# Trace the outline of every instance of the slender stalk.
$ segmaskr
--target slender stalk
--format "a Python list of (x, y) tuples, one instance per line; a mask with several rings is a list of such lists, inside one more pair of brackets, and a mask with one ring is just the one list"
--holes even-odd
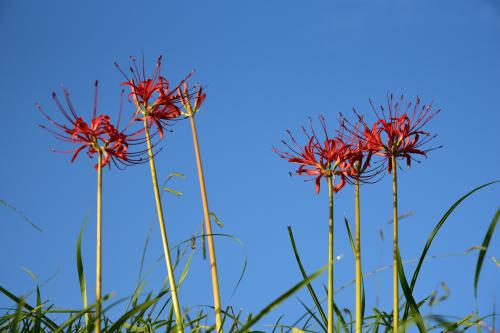
[(96, 243), (96, 305), (95, 328), (95, 332), (100, 333), (101, 329), (100, 327), (101, 315), (101, 289), (102, 276), (101, 278), (102, 270), (102, 246), (101, 242), (102, 236), (102, 154), (101, 150), (98, 150), (97, 178), (97, 220)]
[(144, 123), (149, 159), (152, 180), (157, 210), (158, 218), (162, 240), (168, 278), (171, 292), (173, 309), (176, 319), (177, 330), (179, 333), (183, 333), (184, 331), (183, 321), (177, 293), (177, 288), (173, 272), (172, 263), (168, 243), (163, 213), (158, 184), (156, 171), (152, 149), (151, 138), (150, 139), (149, 129), (146, 116), (144, 116)]
[(210, 216), (205, 183), (199, 146), (194, 116), (194, 113), (190, 112), (190, 121), (192, 132), (194, 147), (196, 158), (200, 188), (201, 193), (204, 217), (207, 236), (211, 271), (212, 286), (213, 292), (216, 326), (216, 332), (223, 333), (222, 325), (221, 306), (219, 286), (216, 260), (215, 249), (212, 231)]
[(398, 280), (398, 265), (397, 258), (398, 236), (398, 215), (397, 192), (397, 167), (395, 155), (390, 158), (392, 163), (393, 185), (393, 332), (396, 333), (398, 332), (399, 324), (399, 306), (398, 301), (399, 297)]
[(333, 233), (334, 229), (333, 222), (334, 224), (334, 218), (333, 197), (333, 193), (332, 176), (327, 177), (329, 193), (329, 237), (328, 260), (329, 264), (328, 269), (328, 288), (327, 292), (328, 306), (328, 326), (327, 333), (333, 333), (334, 331), (334, 282), (333, 278), (334, 270), (333, 264), (334, 260), (334, 251), (333, 247), (334, 243)]
[(355, 181), (355, 275), (356, 283), (355, 294), (356, 298), (355, 305), (356, 309), (355, 316), (356, 319), (355, 324), (355, 333), (361, 333), (362, 329), (361, 298), (362, 293), (361, 286), (361, 256), (360, 233), (360, 204), (359, 185), (359, 181), (357, 178)]

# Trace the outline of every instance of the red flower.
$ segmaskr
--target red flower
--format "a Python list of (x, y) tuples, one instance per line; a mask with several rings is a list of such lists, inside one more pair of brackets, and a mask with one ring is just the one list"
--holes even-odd
[[(196, 83), (193, 88), (189, 89), (186, 81), (184, 81), (181, 86), (178, 87), (178, 94), (180, 97), (181, 102), (183, 106), (187, 112), (187, 117), (197, 112), (204, 101), (206, 97), (206, 93), (203, 92), (203, 88)], [(191, 99), (195, 98), (194, 99), (194, 105), (191, 104)]]
[(408, 167), (414, 159), (413, 154), (426, 156), (426, 153), (433, 149), (423, 149), (422, 147), (437, 136), (423, 130), (423, 128), (433, 117), (442, 110), (432, 110), (432, 103), (421, 105), (421, 101), (418, 96), (414, 104), (410, 103), (403, 107), (403, 96), (400, 97), (399, 101), (394, 101), (392, 93), (388, 98), (388, 108), (386, 111), (381, 105), (379, 114), (376, 110), (370, 100), (370, 103), (378, 119), (372, 128), (365, 126), (363, 134), (364, 134), (367, 146), (376, 154), (383, 157), (388, 164), (388, 172), (390, 173), (393, 167), (391, 157), (406, 159)]
[[(63, 116), (69, 124), (59, 123), (42, 110), (40, 104), (36, 103), (36, 107), (40, 110), (45, 117), (54, 127), (54, 130), (43, 125), (38, 125), (53, 134), (56, 138), (66, 142), (77, 144), (77, 148), (67, 151), (57, 151), (64, 153), (72, 153), (71, 163), (73, 162), (81, 151), (86, 149), (88, 157), (93, 158), (96, 153), (101, 152), (103, 157), (101, 164), (102, 167), (108, 165), (111, 159), (119, 168), (117, 162), (127, 165), (145, 162), (140, 156), (145, 152), (136, 152), (132, 153), (128, 151), (129, 145), (136, 144), (143, 139), (137, 138), (141, 131), (137, 131), (130, 134), (124, 134), (130, 125), (122, 131), (118, 130), (119, 122), (116, 127), (111, 123), (109, 115), (97, 115), (97, 93), (98, 83), (96, 80), (95, 85), (94, 110), (90, 124), (86, 122), (77, 114), (69, 97), (69, 92), (63, 88), (63, 91), (69, 113), (58, 98), (55, 92), (52, 93), (52, 97)], [(96, 163), (95, 168), (99, 167)]]
[(193, 73), (188, 74), (181, 82), (180, 84), (174, 87), (170, 87), (170, 82), (160, 73), (162, 56), (160, 56), (151, 77), (147, 77), (144, 64), (144, 57), (142, 63), (142, 71), (138, 68), (135, 57), (131, 57), (133, 66), (129, 68), (132, 75), (128, 76), (124, 73), (115, 61), (115, 65), (127, 80), (121, 84), (130, 87), (129, 97), (132, 97), (137, 110), (136, 115), (136, 121), (142, 121), (147, 117), (149, 127), (153, 123), (157, 128), (160, 138), (163, 138), (164, 126), (167, 126), (181, 115), (181, 110), (179, 90), (180, 87)]
[(273, 147), (273, 151), (281, 157), (286, 159), (291, 163), (295, 163), (300, 165), (295, 174), (313, 176), (316, 184), (316, 192), (319, 193), (320, 189), (321, 178), (340, 176), (340, 182), (333, 187), (334, 192), (338, 192), (345, 184), (346, 177), (345, 170), (348, 162), (349, 146), (344, 143), (340, 137), (330, 138), (327, 132), (325, 117), (320, 116), (319, 118), (324, 133), (322, 142), (320, 142), (316, 134), (312, 125), (312, 121), (310, 120), (310, 133), (302, 126), (302, 130), (308, 139), (307, 145), (303, 146), (298, 143), (290, 131), (286, 130), (293, 144), (293, 146), (282, 140), (283, 144), (288, 148), (290, 152), (282, 152)]
[(367, 134), (360, 129), (368, 128), (361, 115), (357, 114), (355, 110), (357, 118), (357, 122), (353, 123), (350, 122), (340, 113), (340, 124), (339, 137), (349, 145), (348, 162), (345, 168), (345, 172), (348, 180), (352, 183), (352, 180), (357, 180), (366, 183), (372, 183), (377, 181), (373, 179), (383, 170), (379, 167), (372, 167), (371, 163), (374, 152), (365, 136)]

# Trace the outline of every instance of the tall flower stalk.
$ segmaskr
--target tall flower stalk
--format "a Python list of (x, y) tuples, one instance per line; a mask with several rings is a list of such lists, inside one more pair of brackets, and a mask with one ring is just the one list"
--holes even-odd
[(398, 280), (399, 282), (398, 273), (398, 259), (397, 255), (398, 251), (398, 207), (397, 184), (397, 162), (395, 156), (391, 156), (392, 172), (393, 207), (393, 331), (397, 333), (399, 328), (399, 295)]
[(86, 149), (88, 157), (93, 158), (96, 153), (98, 160), (95, 166), (97, 173), (97, 206), (96, 213), (97, 217), (96, 234), (96, 283), (95, 288), (96, 304), (94, 328), (96, 333), (100, 333), (101, 329), (102, 295), (102, 168), (110, 165), (111, 161), (117, 167), (130, 165), (145, 162), (141, 157), (145, 151), (129, 152), (129, 146), (143, 143), (139, 135), (142, 131), (138, 131), (128, 134), (124, 132), (132, 125), (132, 121), (122, 130), (118, 130), (121, 116), (121, 106), (116, 126), (112, 124), (108, 115), (97, 115), (97, 91), (98, 84), (96, 80), (95, 87), (93, 116), (90, 123), (85, 122), (76, 112), (69, 96), (69, 92), (63, 88), (64, 95), (67, 107), (63, 106), (55, 92), (51, 94), (62, 116), (68, 124), (57, 121), (42, 110), (41, 106), (37, 102), (36, 106), (52, 126), (39, 125), (60, 140), (64, 142), (78, 145), (75, 149), (65, 151), (51, 150), (62, 153), (72, 153), (71, 163), (75, 160), (79, 153)]
[(144, 128), (146, 136), (146, 140), (149, 159), (150, 170), (152, 181), (158, 218), (164, 253), (165, 262), (167, 270), (167, 274), (170, 286), (173, 308), (176, 319), (177, 330), (180, 333), (184, 332), (183, 322), (177, 290), (177, 286), (175, 280), (167, 235), (166, 230), (159, 188), (154, 158), (153, 150), (147, 117), (144, 117)]
[(222, 323), (220, 293), (216, 257), (214, 241), (211, 222), (203, 170), (195, 120), (195, 116), (204, 100), (207, 95), (202, 91), (202, 87), (195, 86), (193, 90), (196, 90), (193, 106), (190, 100), (193, 94), (185, 81), (180, 89), (179, 87), (178, 95), (181, 96), (181, 101), (186, 112), (184, 114), (189, 118), (190, 122), (196, 159), (200, 189), (202, 201), (203, 211), (207, 236), (211, 273), (212, 286), (216, 324), (216, 332), (223, 333)]
[(360, 221), (360, 206), (359, 183), (359, 179), (355, 179), (355, 244), (355, 287), (355, 332), (360, 333), (362, 330), (362, 326), (363, 322), (362, 317), (362, 288), (361, 281), (362, 277), (361, 262), (361, 237), (360, 232), (361, 228)]
[(362, 299), (363, 295), (362, 274), (361, 261), (361, 240), (360, 183), (371, 183), (375, 182), (374, 178), (379, 174), (382, 168), (370, 168), (370, 164), (373, 153), (367, 144), (364, 136), (361, 130), (365, 125), (363, 117), (357, 114), (358, 120), (354, 123), (349, 122), (341, 113), (340, 118), (341, 127), (338, 134), (349, 144), (348, 162), (346, 168), (347, 181), (354, 185), (355, 209), (355, 235), (354, 244), (355, 266), (355, 333), (362, 333), (363, 321)]
[[(287, 147), (289, 151), (285, 152), (275, 149), (273, 149), (280, 157), (288, 160), (288, 162), (298, 164), (299, 166), (295, 173), (300, 175), (313, 176), (311, 180), (315, 180), (316, 188), (316, 192), (319, 193), (322, 178), (326, 179), (329, 193), (328, 250), (327, 304), (328, 308), (327, 321), (327, 333), (333, 333), (334, 329), (334, 216), (334, 194), (338, 192), (345, 185), (346, 179), (346, 171), (349, 155), (349, 146), (344, 142), (340, 136), (331, 138), (328, 134), (325, 118), (321, 116), (319, 118), (323, 132), (323, 137), (320, 142), (310, 119), (310, 131), (303, 127), (302, 130), (309, 142), (304, 146), (299, 144), (289, 130), (288, 132), (291, 142), (290, 144), (283, 140), (283, 144)], [(339, 180), (339, 184), (335, 184), (336, 176)]]
[(418, 96), (414, 103), (409, 102), (405, 106), (403, 96), (398, 100), (394, 100), (393, 95), (388, 96), (387, 110), (381, 106), (379, 111), (370, 103), (378, 119), (372, 127), (364, 126), (364, 140), (371, 151), (383, 158), (383, 163), (387, 165), (387, 171), (392, 174), (393, 206), (393, 332), (397, 333), (399, 329), (399, 303), (398, 249), (399, 245), (398, 228), (397, 166), (397, 159), (405, 159), (409, 168), (412, 161), (416, 161), (414, 155), (427, 156), (427, 152), (433, 149), (423, 149), (422, 147), (437, 136), (423, 130), (423, 128), (440, 110), (432, 110), (432, 104), (422, 104)]
[[(181, 115), (180, 105), (180, 97), (178, 94), (179, 85), (175, 87), (171, 87), (169, 81), (160, 74), (162, 57), (160, 56), (151, 77), (146, 77), (144, 62), (142, 64), (142, 71), (138, 67), (135, 58), (131, 56), (132, 64), (130, 68), (130, 77), (126, 75), (115, 62), (115, 66), (121, 71), (126, 80), (123, 84), (130, 87), (129, 97), (132, 98), (136, 108), (135, 119), (143, 122), (149, 159), (150, 170), (154, 193), (160, 230), (167, 273), (172, 299), (172, 304), (176, 320), (178, 333), (184, 333), (183, 319), (178, 294), (178, 288), (175, 279), (164, 218), (163, 208), (161, 202), (153, 151), (152, 135), (150, 130), (154, 125), (161, 140), (164, 136), (165, 126), (169, 126), (171, 122), (175, 120)], [(190, 75), (189, 74), (181, 83), (185, 81)]]
[(97, 174), (97, 220), (96, 243), (96, 291), (95, 289), (96, 297), (96, 307), (95, 330), (96, 333), (100, 333), (101, 310), (102, 288), (101, 284), (102, 280), (102, 153), (99, 149), (98, 153)]
[(328, 310), (328, 322), (327, 333), (333, 333), (334, 329), (334, 264), (333, 266), (334, 260), (334, 199), (333, 180), (333, 176), (328, 176), (327, 180), (329, 195), (329, 217), (328, 240), (328, 260), (329, 264), (328, 269), (327, 294)]

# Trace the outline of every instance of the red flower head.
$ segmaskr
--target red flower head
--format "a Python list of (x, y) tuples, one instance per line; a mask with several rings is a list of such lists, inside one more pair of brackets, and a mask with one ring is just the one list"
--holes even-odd
[[(101, 167), (109, 165), (110, 159), (116, 166), (120, 167), (116, 162), (126, 165), (141, 163), (148, 160), (140, 157), (144, 152), (128, 152), (129, 145), (136, 144), (143, 140), (137, 137), (141, 131), (137, 131), (130, 134), (125, 133), (130, 124), (122, 131), (118, 130), (120, 119), (115, 127), (111, 122), (109, 115), (97, 115), (97, 91), (98, 83), (96, 80), (95, 85), (95, 91), (93, 115), (90, 124), (86, 122), (77, 114), (69, 97), (69, 92), (63, 87), (63, 91), (69, 113), (58, 98), (55, 92), (52, 93), (52, 97), (63, 116), (69, 124), (63, 124), (56, 121), (41, 109), (40, 104), (36, 103), (36, 107), (40, 110), (45, 117), (55, 128), (51, 129), (43, 125), (38, 125), (42, 128), (45, 129), (62, 141), (77, 144), (77, 148), (67, 151), (56, 151), (64, 153), (72, 153), (71, 163), (73, 162), (81, 151), (87, 149), (87, 155), (92, 159), (96, 153), (101, 152), (103, 157), (101, 163)], [(95, 168), (99, 167), (96, 163)]]
[(372, 152), (383, 157), (388, 164), (388, 172), (390, 173), (393, 167), (391, 157), (406, 159), (408, 167), (410, 166), (415, 154), (426, 156), (426, 153), (433, 149), (422, 149), (423, 146), (437, 136), (423, 130), (423, 128), (433, 117), (442, 110), (432, 110), (432, 103), (421, 105), (421, 101), (418, 96), (413, 106), (411, 102), (404, 106), (403, 96), (400, 97), (399, 101), (394, 101), (392, 93), (388, 98), (388, 109), (386, 110), (381, 105), (379, 114), (370, 99), (370, 104), (378, 119), (371, 129), (366, 125), (363, 133), (366, 144)]
[[(203, 88), (196, 83), (193, 88), (189, 89), (186, 81), (184, 81), (180, 87), (179, 85), (178, 92), (179, 97), (180, 95), (181, 102), (184, 108), (187, 112), (182, 114), (188, 117), (194, 115), (199, 109), (201, 105), (204, 101), (206, 97), (206, 93), (203, 92)], [(194, 104), (190, 103), (193, 98), (194, 100)]]
[(121, 84), (130, 87), (129, 98), (131, 96), (137, 109), (136, 114), (136, 120), (141, 121), (146, 117), (149, 125), (154, 124), (157, 128), (160, 138), (163, 138), (164, 128), (181, 115), (181, 108), (180, 104), (181, 98), (179, 94), (179, 88), (193, 73), (188, 74), (181, 82), (180, 84), (174, 87), (170, 87), (170, 82), (160, 73), (162, 56), (157, 59), (157, 64), (151, 76), (147, 78), (144, 63), (144, 56), (142, 63), (142, 70), (139, 69), (135, 58), (131, 56), (132, 66), (129, 68), (132, 75), (128, 76), (124, 73), (115, 61), (115, 65), (127, 80)]
[(341, 113), (339, 118), (340, 127), (338, 136), (349, 145), (348, 162), (345, 168), (345, 171), (347, 178), (351, 183), (356, 180), (366, 183), (371, 183), (375, 182), (374, 178), (383, 170), (380, 167), (372, 168), (371, 163), (372, 157), (374, 153), (370, 147), (364, 133), (360, 130), (367, 126), (363, 119), (363, 117), (354, 110), (357, 117), (357, 122), (353, 123), (349, 122)]
[(330, 138), (327, 133), (326, 122), (323, 116), (319, 117), (323, 132), (323, 139), (321, 143), (313, 128), (311, 119), (309, 119), (311, 134), (302, 126), (302, 130), (308, 140), (307, 144), (303, 146), (298, 143), (290, 131), (286, 130), (293, 144), (293, 146), (283, 140), (283, 144), (288, 148), (290, 152), (282, 152), (273, 147), (273, 151), (281, 157), (286, 159), (291, 163), (295, 163), (300, 165), (295, 174), (313, 176), (316, 184), (316, 192), (319, 193), (320, 189), (321, 178), (340, 176), (340, 182), (333, 187), (334, 192), (338, 192), (345, 184), (346, 177), (345, 170), (348, 162), (349, 146), (344, 143), (340, 137)]

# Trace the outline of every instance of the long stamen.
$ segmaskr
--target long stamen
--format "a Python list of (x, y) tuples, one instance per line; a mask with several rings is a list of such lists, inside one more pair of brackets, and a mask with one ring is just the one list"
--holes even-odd
[(93, 115), (93, 119), (97, 118), (96, 117), (97, 110), (98, 92), (98, 82), (96, 79), (94, 86), (94, 100)]

